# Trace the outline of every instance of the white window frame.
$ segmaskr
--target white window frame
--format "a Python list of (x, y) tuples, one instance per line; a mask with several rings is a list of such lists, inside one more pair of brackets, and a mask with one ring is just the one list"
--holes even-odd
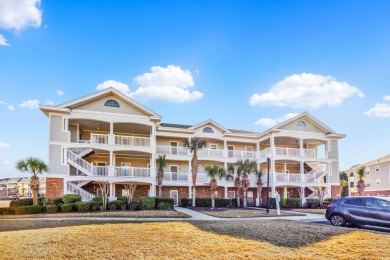
[[(245, 151), (248, 152), (253, 152), (253, 147), (251, 146), (245, 146)], [(250, 148), (250, 150), (246, 150), (249, 148)]]
[[(217, 150), (218, 148), (218, 144), (210, 144), (210, 149), (213, 150)], [(212, 146), (215, 146), (215, 148), (212, 148)]]
[(179, 171), (179, 166), (177, 165), (169, 165), (169, 172), (172, 172), (171, 167), (177, 167), (177, 174)]

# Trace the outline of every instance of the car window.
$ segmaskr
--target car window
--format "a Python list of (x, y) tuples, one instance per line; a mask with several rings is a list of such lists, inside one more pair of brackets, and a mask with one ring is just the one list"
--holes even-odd
[(386, 200), (379, 200), (380, 204), (384, 207), (383, 208), (390, 210), (390, 201)]
[(381, 209), (383, 208), (382, 204), (378, 199), (372, 198), (367, 198), (366, 201), (366, 206), (370, 208), (377, 208)]
[(351, 205), (356, 206), (363, 206), (363, 199), (359, 198), (350, 198), (352, 199), (347, 199), (343, 204)]

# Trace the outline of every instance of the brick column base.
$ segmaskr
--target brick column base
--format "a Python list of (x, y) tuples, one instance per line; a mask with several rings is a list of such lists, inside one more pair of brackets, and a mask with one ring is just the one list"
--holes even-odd
[(62, 197), (64, 194), (64, 189), (63, 191), (64, 185), (64, 179), (62, 178), (46, 178), (46, 197), (52, 199), (54, 199)]
[(340, 198), (341, 196), (342, 187), (338, 185), (332, 185), (331, 188), (331, 197), (334, 198)]

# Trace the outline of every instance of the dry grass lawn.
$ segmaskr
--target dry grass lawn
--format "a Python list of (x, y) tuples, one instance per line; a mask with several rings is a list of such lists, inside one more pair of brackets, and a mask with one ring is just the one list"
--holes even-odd
[(291, 209), (291, 211), (304, 213), (319, 214), (325, 214), (326, 210), (327, 209), (313, 208), (299, 208), (297, 209)]
[[(335, 259), (339, 258), (350, 259), (385, 259), (390, 257), (390, 235), (358, 231), (349, 232), (347, 228), (346, 233), (332, 236), (320, 241), (296, 248), (286, 247), (275, 245), (268, 242), (223, 235), (205, 231), (189, 223), (183, 222), (166, 222), (164, 223), (138, 223), (92, 225), (13, 231), (0, 232), (0, 254), (3, 259), (21, 259), (28, 258), (63, 259), (67, 258), (82, 259), (229, 259)], [(230, 228), (225, 225), (225, 229)]]
[[(229, 209), (227, 210), (220, 210), (216, 211), (212, 210), (199, 210), (199, 212), (212, 216), (216, 217), (225, 218), (243, 218), (262, 217), (273, 217), (277, 216), (277, 215), (276, 211), (270, 211), (267, 215), (266, 210), (258, 209), (260, 210), (254, 209)], [(286, 212), (281, 212), (281, 216), (295, 216), (304, 215), (302, 214), (290, 213)]]
[(176, 211), (161, 211), (153, 210), (149, 211), (145, 210), (146, 211), (110, 211), (98, 212), (76, 213), (78, 212), (70, 213), (66, 213), (44, 214), (37, 214), (15, 215), (0, 215), (0, 219), (28, 218), (53, 218), (76, 217), (110, 217), (133, 218), (186, 218), (191, 217), (184, 213)]

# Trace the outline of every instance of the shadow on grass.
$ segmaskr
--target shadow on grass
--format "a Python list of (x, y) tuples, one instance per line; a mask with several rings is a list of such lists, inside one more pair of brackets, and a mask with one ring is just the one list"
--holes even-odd
[(348, 228), (337, 227), (307, 223), (303, 223), (289, 220), (246, 220), (242, 221), (192, 221), (191, 223), (202, 230), (212, 232), (218, 234), (226, 235), (260, 241), (265, 241), (278, 246), (291, 247), (299, 247), (318, 242), (328, 239), (333, 236), (348, 233), (354, 231)]
[[(87, 220), (89, 219), (81, 220), (73, 220), (69, 219), (65, 220), (38, 220), (40, 219), (34, 220), (15, 220), (9, 219), (11, 220), (0, 220), (0, 232), (10, 231), (29, 230), (33, 229), (52, 228), (60, 227), (75, 226), (87, 225), (100, 224), (108, 224), (129, 223), (137, 223), (137, 222), (112, 220)], [(140, 225), (142, 222), (138, 222)]]

